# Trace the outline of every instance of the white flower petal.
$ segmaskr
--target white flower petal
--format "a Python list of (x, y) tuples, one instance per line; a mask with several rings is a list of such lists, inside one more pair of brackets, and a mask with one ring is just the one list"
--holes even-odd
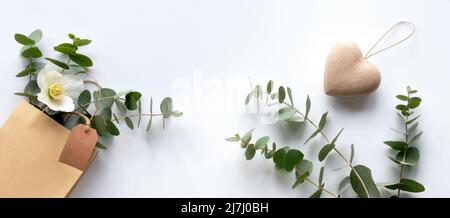
[(68, 112), (72, 112), (75, 108), (74, 102), (73, 101), (71, 97), (65, 96), (62, 99), (58, 100), (53, 100), (49, 98), (47, 94), (40, 92), (37, 96), (39, 101), (45, 104), (52, 110), (57, 111)]
[(64, 91), (64, 94), (70, 97), (74, 98), (78, 97), (81, 92), (82, 92), (84, 87), (84, 83), (83, 81), (80, 77), (70, 74), (64, 74), (61, 79), (61, 83), (63, 87)]
[(40, 102), (45, 104), (46, 105), (51, 104), (51, 100), (47, 94), (44, 92), (42, 91), (38, 94), (37, 95), (38, 102), (39, 100)]
[(37, 77), (37, 81), (38, 85), (41, 90), (47, 90), (48, 86), (56, 82), (60, 82), (61, 78), (62, 78), (62, 74), (52, 67), (48, 65), (46, 65), (39, 73)]

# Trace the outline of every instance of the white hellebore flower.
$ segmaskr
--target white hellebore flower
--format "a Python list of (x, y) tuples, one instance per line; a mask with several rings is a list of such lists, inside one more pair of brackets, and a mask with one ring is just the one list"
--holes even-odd
[(83, 91), (84, 84), (82, 79), (74, 75), (70, 74), (62, 74), (52, 67), (47, 64), (39, 73), (37, 77), (37, 83), (41, 91), (37, 96), (39, 101), (47, 105), (50, 109), (55, 111), (70, 112), (75, 109), (74, 99)]

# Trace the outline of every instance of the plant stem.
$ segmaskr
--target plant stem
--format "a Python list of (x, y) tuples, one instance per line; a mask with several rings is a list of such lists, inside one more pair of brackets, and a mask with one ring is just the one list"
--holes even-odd
[[(66, 65), (69, 66), (70, 61), (70, 57), (69, 57), (67, 62)], [(61, 73), (62, 75), (66, 69), (63, 69)]]
[[(28, 61), (29, 59), (29, 66), (27, 66), (31, 68), (32, 61), (32, 57), (29, 57)], [(29, 82), (33, 81), (32, 80), (32, 73), (30, 73), (29, 76)], [(27, 97), (29, 98), (29, 102), (31, 105), (32, 99), (31, 97)], [(30, 47), (31, 49), (31, 46)]]
[[(409, 119), (409, 114), (410, 110), (408, 107), (407, 113), (408, 111), (408, 115), (406, 115), (405, 124), (405, 143), (408, 144), (408, 140), (409, 136), (408, 131), (408, 125), (407, 123)], [(400, 162), (399, 184), (401, 180), (406, 166), (402, 163), (401, 164)], [(400, 198), (400, 196), (401, 192), (400, 187), (397, 192), (397, 197)], [(403, 161), (405, 160), (407, 151), (406, 153), (406, 150), (403, 155)], [(408, 91), (408, 99), (410, 98), (410, 94)]]
[(128, 118), (132, 117), (141, 116), (145, 116), (152, 117), (159, 116), (170, 115), (166, 113), (159, 113), (155, 114), (149, 113), (140, 113), (138, 114), (129, 115), (121, 117), (120, 117), (116, 119), (116, 118), (110, 121), (115, 121), (124, 119), (128, 117)]

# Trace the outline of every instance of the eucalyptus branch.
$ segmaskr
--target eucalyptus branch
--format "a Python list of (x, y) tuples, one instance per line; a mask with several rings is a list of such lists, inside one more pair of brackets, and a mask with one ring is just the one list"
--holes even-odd
[[(354, 149), (352, 144), (351, 149), (351, 154), (349, 159), (336, 147), (336, 142), (343, 129), (331, 140), (325, 133), (324, 130), (327, 120), (328, 112), (324, 113), (321, 118), (319, 123), (317, 124), (308, 117), (311, 107), (311, 101), (308, 95), (305, 106), (306, 111), (304, 113), (295, 107), (293, 101), (292, 92), (289, 87), (285, 88), (281, 85), (278, 89), (278, 92), (274, 93), (272, 92), (273, 88), (273, 81), (271, 80), (267, 84), (265, 93), (262, 90), (262, 85), (256, 85), (247, 96), (245, 103), (248, 104), (252, 98), (261, 99), (266, 95), (266, 106), (281, 105), (285, 106), (277, 111), (278, 121), (282, 121), (300, 123), (308, 122), (315, 130), (307, 139), (304, 144), (306, 144), (317, 135), (319, 135), (325, 140), (327, 144), (323, 146), (318, 155), (319, 161), (323, 161), (331, 151), (335, 151), (342, 160), (346, 163), (346, 167), (350, 168), (350, 176), (349, 176), (352, 187), (357, 194), (361, 197), (371, 198), (380, 196), (379, 192), (372, 178), (370, 169), (362, 165), (354, 166), (352, 162), (354, 155)], [(277, 104), (273, 104), (268, 100), (269, 96), (272, 101), (278, 102)], [(347, 180), (347, 176), (343, 181), (343, 182)], [(288, 98), (290, 101), (284, 100)]]
[(414, 192), (423, 192), (426, 188), (420, 183), (410, 179), (404, 178), (404, 172), (406, 168), (414, 166), (418, 163), (420, 156), (418, 148), (412, 147), (422, 134), (423, 130), (417, 133), (411, 138), (412, 133), (416, 130), (419, 123), (418, 120), (421, 115), (416, 115), (411, 120), (411, 116), (416, 112), (413, 110), (420, 106), (422, 101), (421, 98), (411, 96), (417, 92), (417, 90), (413, 90), (408, 86), (406, 90), (407, 91), (407, 95), (397, 95), (396, 98), (406, 104), (398, 104), (396, 108), (399, 112), (399, 116), (401, 119), (405, 132), (403, 133), (404, 141), (386, 141), (383, 143), (389, 146), (398, 153), (395, 157), (389, 157), (392, 161), (400, 166), (399, 179), (398, 183), (390, 184), (384, 186), (386, 189), (397, 190), (397, 195), (394, 197), (400, 197), (401, 191)]

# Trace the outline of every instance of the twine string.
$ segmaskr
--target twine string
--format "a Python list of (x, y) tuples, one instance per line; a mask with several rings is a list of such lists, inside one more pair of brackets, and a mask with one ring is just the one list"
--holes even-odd
[[(416, 29), (414, 23), (413, 23), (409, 21), (400, 21), (388, 29), (368, 51), (364, 58), (367, 59), (374, 55), (379, 53), (396, 46), (410, 38), (415, 32)], [(376, 46), (395, 28), (404, 24), (408, 25), (411, 27), (411, 31), (407, 36), (395, 43), (391, 45), (377, 51), (375, 51), (372, 53), (371, 53)]]

